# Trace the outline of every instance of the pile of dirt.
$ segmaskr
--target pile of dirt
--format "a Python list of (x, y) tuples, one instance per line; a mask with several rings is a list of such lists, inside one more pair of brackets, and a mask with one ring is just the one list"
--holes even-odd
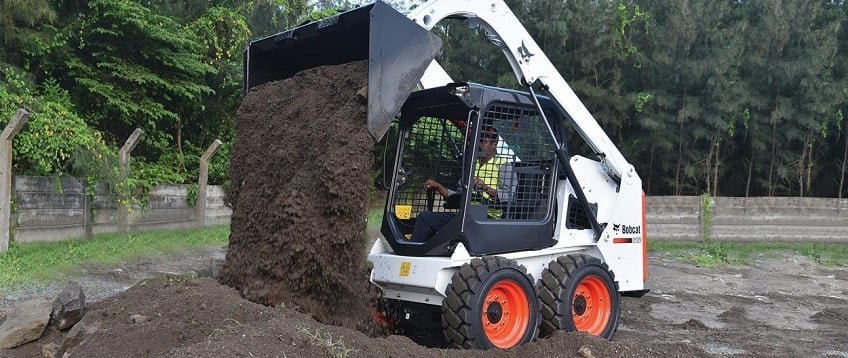
[(828, 308), (818, 312), (811, 316), (811, 319), (816, 322), (822, 324), (830, 324), (836, 326), (844, 326), (848, 319), (848, 308), (844, 307), (835, 307), (833, 308)]
[(745, 308), (742, 307), (735, 306), (723, 312), (717, 316), (720, 319), (725, 322), (732, 323), (742, 323), (747, 321)]
[(367, 63), (363, 61), (334, 66), (319, 67), (303, 71), (288, 79), (258, 86), (247, 94), (237, 114), (236, 135), (230, 163), (230, 187), (226, 196), (233, 209), (229, 246), (220, 282), (237, 289), (249, 300), (266, 305), (299, 306), (323, 323), (353, 327), (367, 322), (367, 272), (364, 266), (365, 233), (374, 142), (366, 127), (367, 107), (355, 93), (367, 84)]
[(234, 289), (219, 284), (212, 279), (173, 276), (145, 280), (113, 298), (94, 304), (81, 322), (83, 333), (70, 339), (71, 333), (50, 332), (40, 340), (8, 352), (17, 357), (41, 356), (43, 346), (53, 345), (68, 348), (58, 354), (69, 353), (73, 357), (198, 357), (220, 357), (224, 356), (257, 357), (407, 357), (540, 357), (557, 356), (632, 357), (691, 357), (704, 356), (703, 352), (684, 344), (610, 342), (584, 334), (560, 334), (509, 350), (478, 351), (430, 349), (418, 345), (403, 336), (371, 338), (355, 330), (318, 323), (307, 315), (287, 307), (269, 307), (244, 300)]

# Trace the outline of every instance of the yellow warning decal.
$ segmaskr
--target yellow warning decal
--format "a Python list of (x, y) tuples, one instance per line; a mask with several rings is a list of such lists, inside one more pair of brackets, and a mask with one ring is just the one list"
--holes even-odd
[(411, 262), (402, 262), (401, 264), (400, 271), (399, 275), (403, 277), (409, 276), (411, 266)]
[(398, 219), (410, 219), (411, 217), (412, 210), (412, 206), (410, 205), (396, 205), (395, 208), (395, 214)]

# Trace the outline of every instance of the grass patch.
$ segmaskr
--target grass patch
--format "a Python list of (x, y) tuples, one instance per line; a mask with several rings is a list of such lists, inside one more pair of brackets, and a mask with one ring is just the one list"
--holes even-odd
[(6, 254), (0, 254), (0, 291), (14, 291), (27, 286), (40, 285), (49, 282), (58, 282), (66, 278), (73, 269), (85, 264), (112, 264), (125, 262), (143, 257), (180, 252), (186, 249), (224, 245), (228, 242), (229, 226), (219, 226), (205, 229), (130, 233), (126, 234), (100, 234), (89, 240), (73, 240), (58, 242), (21, 244), (13, 242)]
[(303, 327), (299, 327), (298, 331), (311, 341), (312, 345), (326, 349), (327, 355), (337, 358), (345, 358), (358, 351), (355, 349), (347, 347), (341, 338), (334, 338), (329, 331), (323, 332), (318, 327), (313, 334), (308, 328)]
[(757, 253), (772, 252), (776, 253), (789, 252), (803, 255), (820, 264), (828, 266), (848, 266), (848, 245), (832, 243), (801, 243), (779, 242), (728, 242), (712, 241), (702, 242), (680, 241), (649, 241), (649, 250), (667, 252), (677, 259), (694, 263), (700, 266), (714, 266), (720, 264), (744, 264), (748, 262), (752, 254)]
[(384, 209), (383, 205), (369, 210), (367, 218), (367, 232), (379, 232), (382, 222)]

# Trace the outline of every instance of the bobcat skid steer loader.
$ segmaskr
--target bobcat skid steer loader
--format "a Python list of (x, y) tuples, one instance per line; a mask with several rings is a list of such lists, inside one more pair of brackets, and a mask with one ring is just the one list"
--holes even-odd
[[(383, 299), (375, 318), (422, 341), (441, 340), (456, 347), (481, 349), (513, 347), (558, 330), (584, 331), (610, 340), (618, 327), (621, 295), (643, 296), (647, 274), (645, 202), (641, 179), (502, 0), (430, 0), (405, 16), (380, 1), (250, 43), (245, 53), (245, 90), (264, 82), (286, 78), (306, 68), (368, 59), (368, 127), (375, 139), (383, 138), (394, 118), (398, 118), (398, 136), (390, 138), (396, 151), (387, 167), (393, 168), (381, 230), (383, 237), (375, 241), (368, 257), (372, 264), (371, 281), (382, 290)], [(453, 81), (434, 60), (442, 42), (428, 31), (444, 18), (458, 18), (478, 27), (506, 56), (524, 92)], [(582, 139), (586, 157), (568, 151), (578, 145), (565, 142), (574, 132)], [(546, 96), (536, 95), (534, 87), (542, 90)]]

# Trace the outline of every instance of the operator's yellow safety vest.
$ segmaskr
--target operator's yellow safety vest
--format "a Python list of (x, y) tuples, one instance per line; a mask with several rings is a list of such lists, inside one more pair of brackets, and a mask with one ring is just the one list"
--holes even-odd
[[(475, 161), (475, 177), (480, 179), (488, 186), (497, 190), (498, 186), (499, 173), (500, 167), (506, 163), (506, 158), (496, 156), (481, 165), (479, 161)], [(487, 215), (491, 218), (500, 218), (503, 210), (490, 208)], [(490, 195), (483, 191), (483, 197), (490, 200)]]

